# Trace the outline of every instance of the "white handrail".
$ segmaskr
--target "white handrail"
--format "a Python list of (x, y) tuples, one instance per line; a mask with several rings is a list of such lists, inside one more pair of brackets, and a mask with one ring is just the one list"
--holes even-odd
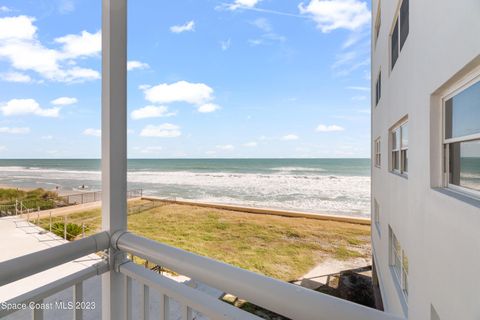
[(7, 284), (51, 268), (87, 255), (93, 253), (107, 249), (110, 241), (108, 233), (104, 231), (83, 239), (71, 242), (29, 254), (5, 261), (0, 263), (0, 286)]
[(262, 307), (292, 319), (311, 320), (398, 320), (402, 318), (360, 305), (298, 286), (277, 280), (198, 255), (126, 232), (120, 232), (113, 235), (111, 239), (113, 247), (138, 256), (212, 286), (225, 292), (233, 294)]

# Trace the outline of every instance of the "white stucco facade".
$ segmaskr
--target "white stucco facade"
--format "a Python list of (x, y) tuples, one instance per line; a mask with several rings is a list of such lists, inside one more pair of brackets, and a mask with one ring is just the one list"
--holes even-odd
[[(480, 197), (473, 195), (468, 196), (445, 187), (443, 168), (443, 109), (442, 98), (465, 82), (480, 75), (480, 0), (409, 0), (409, 32), (392, 70), (391, 37), (402, 0), (372, 0), (372, 158), (376, 160), (375, 139), (380, 138), (380, 167), (372, 160), (372, 244), (376, 269), (385, 311), (417, 320), (443, 319), (472, 320), (480, 318)], [(391, 129), (402, 121), (408, 120), (408, 174), (392, 173), (392, 146)], [(408, 258), (408, 295), (404, 294), (402, 285), (395, 273), (392, 261), (390, 227)], [(377, 77), (381, 70), (381, 95), (377, 105)], [(375, 223), (374, 201), (378, 203), (378, 223)], [(381, 21), (377, 40), (375, 27), (379, 16)]]

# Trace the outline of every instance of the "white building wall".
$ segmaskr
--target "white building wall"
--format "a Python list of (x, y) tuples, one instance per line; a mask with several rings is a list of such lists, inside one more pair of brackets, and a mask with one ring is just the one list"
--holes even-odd
[[(480, 199), (463, 198), (434, 187), (441, 187), (441, 150), (440, 146), (441, 130), (440, 105), (434, 94), (455, 81), (459, 73), (465, 73), (480, 65), (480, 0), (410, 0), (409, 35), (400, 53), (394, 69), (390, 71), (390, 35), (401, 0), (381, 0), (381, 25), (379, 38), (375, 47), (374, 31), (372, 34), (372, 153), (374, 140), (381, 136), (382, 168), (375, 167), (372, 160), (372, 197), (380, 204), (380, 222), (379, 231), (372, 225), (372, 240), (385, 310), (393, 313), (407, 315), (409, 319), (431, 320), (431, 306), (433, 305), (441, 320), (456, 319), (480, 319)], [(408, 114), (409, 140), (409, 168), (408, 179), (389, 172), (389, 128)], [(389, 263), (389, 224), (409, 257), (409, 295), (406, 302), (401, 298), (402, 294)], [(382, 95), (378, 106), (374, 107), (375, 85), (380, 67), (382, 71)], [(372, 23), (374, 27), (379, 0), (372, 0)]]

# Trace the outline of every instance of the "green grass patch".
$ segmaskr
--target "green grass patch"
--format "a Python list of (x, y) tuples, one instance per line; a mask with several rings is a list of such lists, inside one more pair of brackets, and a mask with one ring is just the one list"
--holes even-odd
[[(228, 263), (233, 265), (279, 279), (289, 281), (297, 279), (326, 258), (347, 259), (361, 256), (368, 257), (370, 226), (302, 218), (292, 218), (269, 215), (254, 214), (175, 204), (164, 204), (148, 210), (129, 215), (128, 220), (128, 229), (136, 234), (192, 252)], [(100, 209), (68, 215), (68, 222), (80, 225), (84, 223), (89, 226), (88, 234), (100, 231), (101, 224)], [(48, 225), (48, 219), (43, 219), (40, 224), (45, 227)], [(129, 204), (134, 206), (141, 205), (143, 200)]]

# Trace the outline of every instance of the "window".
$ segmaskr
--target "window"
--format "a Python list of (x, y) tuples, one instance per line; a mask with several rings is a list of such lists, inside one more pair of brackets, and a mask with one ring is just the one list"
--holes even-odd
[(380, 168), (381, 166), (381, 141), (379, 136), (375, 141), (374, 143), (375, 159), (375, 166)]
[(377, 106), (380, 100), (381, 96), (381, 73), (380, 71), (377, 79), (375, 93), (376, 97), (375, 98), (375, 106)]
[(408, 174), (408, 123), (409, 122), (405, 121), (390, 130), (391, 140), (391, 171), (401, 174), (406, 175)]
[(390, 264), (393, 270), (397, 281), (403, 293), (406, 298), (408, 295), (408, 271), (409, 265), (408, 258), (400, 243), (397, 239), (393, 231), (390, 226), (389, 230), (390, 236)]
[(393, 30), (390, 38), (391, 44), (390, 43), (391, 51), (391, 69), (393, 70), (400, 53), (405, 43), (409, 33), (409, 0), (403, 0), (401, 4), (398, 16), (395, 18)]
[(472, 192), (476, 195), (480, 194), (480, 85), (479, 76), (474, 82), (453, 95), (444, 98), (444, 147), (446, 186), (463, 191)]
[(374, 32), (375, 38), (375, 46), (376, 44), (379, 36), (381, 24), (381, 1), (379, 1), (377, 10), (377, 14), (375, 22)]
[(395, 65), (399, 55), (398, 32), (398, 18), (396, 18), (396, 20), (392, 35), (391, 36), (391, 69), (393, 70), (394, 65)]
[(378, 228), (380, 224), (380, 208), (378, 203), (376, 199), (374, 199), (374, 205), (373, 216), (373, 220), (377, 226)]
[(409, 0), (404, 0), (401, 5), (400, 12), (400, 27), (401, 25), (400, 34), (400, 50), (402, 50), (404, 44), (408, 36), (409, 32)]

